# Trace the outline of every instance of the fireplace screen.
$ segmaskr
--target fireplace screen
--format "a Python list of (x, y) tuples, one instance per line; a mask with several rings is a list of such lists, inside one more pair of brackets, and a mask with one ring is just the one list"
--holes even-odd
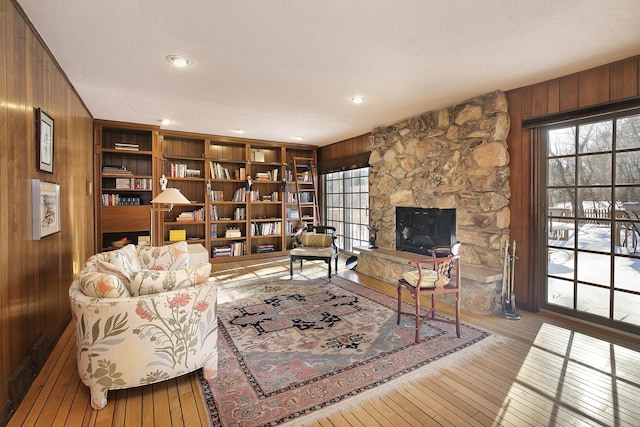
[(396, 249), (399, 250), (422, 254), (429, 254), (429, 249), (437, 247), (450, 247), (456, 240), (456, 209), (425, 208), (409, 207), (396, 207)]

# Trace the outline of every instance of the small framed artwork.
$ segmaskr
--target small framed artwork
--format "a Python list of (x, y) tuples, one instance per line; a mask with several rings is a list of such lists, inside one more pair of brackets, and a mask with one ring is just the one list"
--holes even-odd
[(37, 155), (38, 169), (46, 172), (53, 173), (54, 145), (54, 122), (52, 118), (45, 113), (42, 109), (38, 108), (36, 111), (36, 121)]
[(60, 202), (60, 187), (57, 183), (44, 182), (33, 178), (32, 183), (33, 226), (33, 239), (38, 240), (47, 236), (61, 231)]

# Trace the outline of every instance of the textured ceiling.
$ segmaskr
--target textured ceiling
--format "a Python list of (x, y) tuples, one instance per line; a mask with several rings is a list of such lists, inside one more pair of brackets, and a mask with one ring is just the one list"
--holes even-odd
[[(17, 0), (48, 46), (95, 118), (158, 125), (161, 118), (170, 118), (174, 123), (162, 128), (220, 135), (233, 135), (234, 127), (247, 130), (243, 137), (294, 143), (292, 136), (303, 136), (302, 144), (324, 145), (366, 133), (375, 127), (388, 124), (417, 114), (457, 103), (492, 90), (508, 90), (640, 54), (640, 0), (509, 0), (461, 1), (441, 0), (194, 0), (186, 2), (171, 0)], [(185, 69), (175, 69), (164, 58), (171, 54), (187, 55), (194, 63)], [(363, 95), (366, 101), (358, 106), (350, 102), (353, 95)]]

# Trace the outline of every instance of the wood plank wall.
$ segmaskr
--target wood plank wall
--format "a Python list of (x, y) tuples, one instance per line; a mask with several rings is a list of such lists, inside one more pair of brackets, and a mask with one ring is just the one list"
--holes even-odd
[[(325, 146), (319, 148), (318, 153), (318, 169), (320, 173), (328, 171), (334, 171), (341, 170), (355, 162), (361, 162), (361, 158), (371, 152), (371, 144), (369, 139), (370, 133), (362, 135)], [(368, 157), (365, 162), (368, 164)]]
[(539, 241), (530, 237), (535, 236), (535, 224), (541, 214), (535, 198), (538, 193), (534, 175), (536, 160), (535, 156), (536, 146), (531, 130), (522, 128), (523, 120), (540, 119), (560, 113), (576, 112), (589, 107), (600, 106), (634, 98), (640, 96), (640, 55), (624, 60), (506, 92), (509, 103), (511, 126), (508, 142), (510, 157), (510, 179), (511, 239), (517, 241), (519, 259), (516, 263), (515, 272), (515, 292), (519, 307), (531, 310), (537, 310), (539, 301), (538, 289), (543, 277), (535, 270)]
[[(42, 333), (51, 347), (70, 320), (68, 289), (74, 274), (93, 250), (93, 197), (88, 187), (93, 184), (92, 151), (93, 130), (91, 115), (48, 50), (15, 2), (11, 0), (0, 0), (0, 137), (0, 425), (10, 410), (8, 385), (10, 375), (29, 353), (32, 346)], [(58, 183), (61, 188), (61, 232), (36, 241), (32, 240), (32, 225), (31, 178)], [(35, 108), (40, 107), (54, 119), (54, 165), (52, 174), (36, 170)]]

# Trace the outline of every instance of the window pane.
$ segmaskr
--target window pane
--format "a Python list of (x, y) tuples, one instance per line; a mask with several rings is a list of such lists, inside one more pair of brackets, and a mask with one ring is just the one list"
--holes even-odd
[(609, 286), (610, 282), (610, 256), (607, 254), (597, 254), (581, 252), (578, 252), (578, 271), (577, 278), (579, 281), (602, 285)]
[(612, 134), (613, 124), (611, 120), (601, 122), (593, 123), (579, 126), (578, 132), (579, 134), (579, 153), (590, 153), (610, 151), (612, 150)]
[(640, 151), (631, 151), (629, 152), (619, 152), (616, 156), (616, 184), (620, 185), (629, 184), (636, 184), (640, 182)]
[(578, 189), (578, 209), (577, 216), (581, 217), (598, 218), (608, 218), (612, 205), (611, 188), (609, 187), (602, 188), (598, 187), (587, 187)]
[(617, 201), (616, 205), (618, 208), (622, 208), (624, 203), (640, 203), (640, 185), (625, 187), (620, 187), (616, 188), (616, 195)]
[(548, 250), (548, 274), (551, 275), (561, 277), (572, 280), (575, 278), (574, 259), (573, 251), (554, 248)]
[(548, 186), (566, 186), (575, 184), (575, 157), (566, 157), (564, 158), (553, 158), (548, 160), (547, 172), (548, 180)]
[(616, 122), (616, 147), (618, 150), (625, 149), (640, 148), (640, 115), (637, 115), (619, 119)]
[(548, 157), (570, 155), (575, 154), (575, 128), (573, 127), (565, 128), (548, 131)]
[(609, 308), (610, 294), (609, 290), (588, 285), (578, 284), (577, 293), (577, 302), (576, 307), (578, 311), (586, 312), (590, 314), (596, 315), (608, 318), (609, 316)]
[(612, 156), (609, 152), (608, 154), (603, 154), (580, 156), (579, 159), (579, 164), (580, 168), (578, 171), (579, 185), (610, 185), (612, 177), (611, 171), (612, 163)]
[(615, 320), (633, 324), (634, 325), (640, 325), (640, 312), (637, 307), (640, 307), (640, 295), (629, 294), (618, 291), (614, 291), (614, 311), (613, 316)]
[(549, 277), (548, 280), (547, 300), (549, 303), (572, 309), (574, 300), (573, 295), (573, 282)]
[[(617, 289), (621, 289), (640, 292), (640, 260), (627, 257), (617, 256), (615, 257), (614, 272), (614, 287)], [(636, 310), (640, 314), (639, 306), (636, 306)]]
[[(559, 188), (561, 189), (549, 189), (547, 193), (548, 198), (547, 203), (550, 208), (565, 208), (570, 210), (570, 212), (574, 212), (575, 200), (575, 192), (573, 188), (569, 188), (565, 189)], [(569, 215), (573, 217), (573, 214)]]
[[(577, 240), (577, 247), (580, 249), (609, 253), (611, 249), (611, 239), (610, 226), (608, 223), (600, 224), (588, 221), (578, 221)], [(581, 269), (588, 265), (579, 263), (577, 268)], [(609, 271), (608, 263), (607, 265), (607, 271)]]

